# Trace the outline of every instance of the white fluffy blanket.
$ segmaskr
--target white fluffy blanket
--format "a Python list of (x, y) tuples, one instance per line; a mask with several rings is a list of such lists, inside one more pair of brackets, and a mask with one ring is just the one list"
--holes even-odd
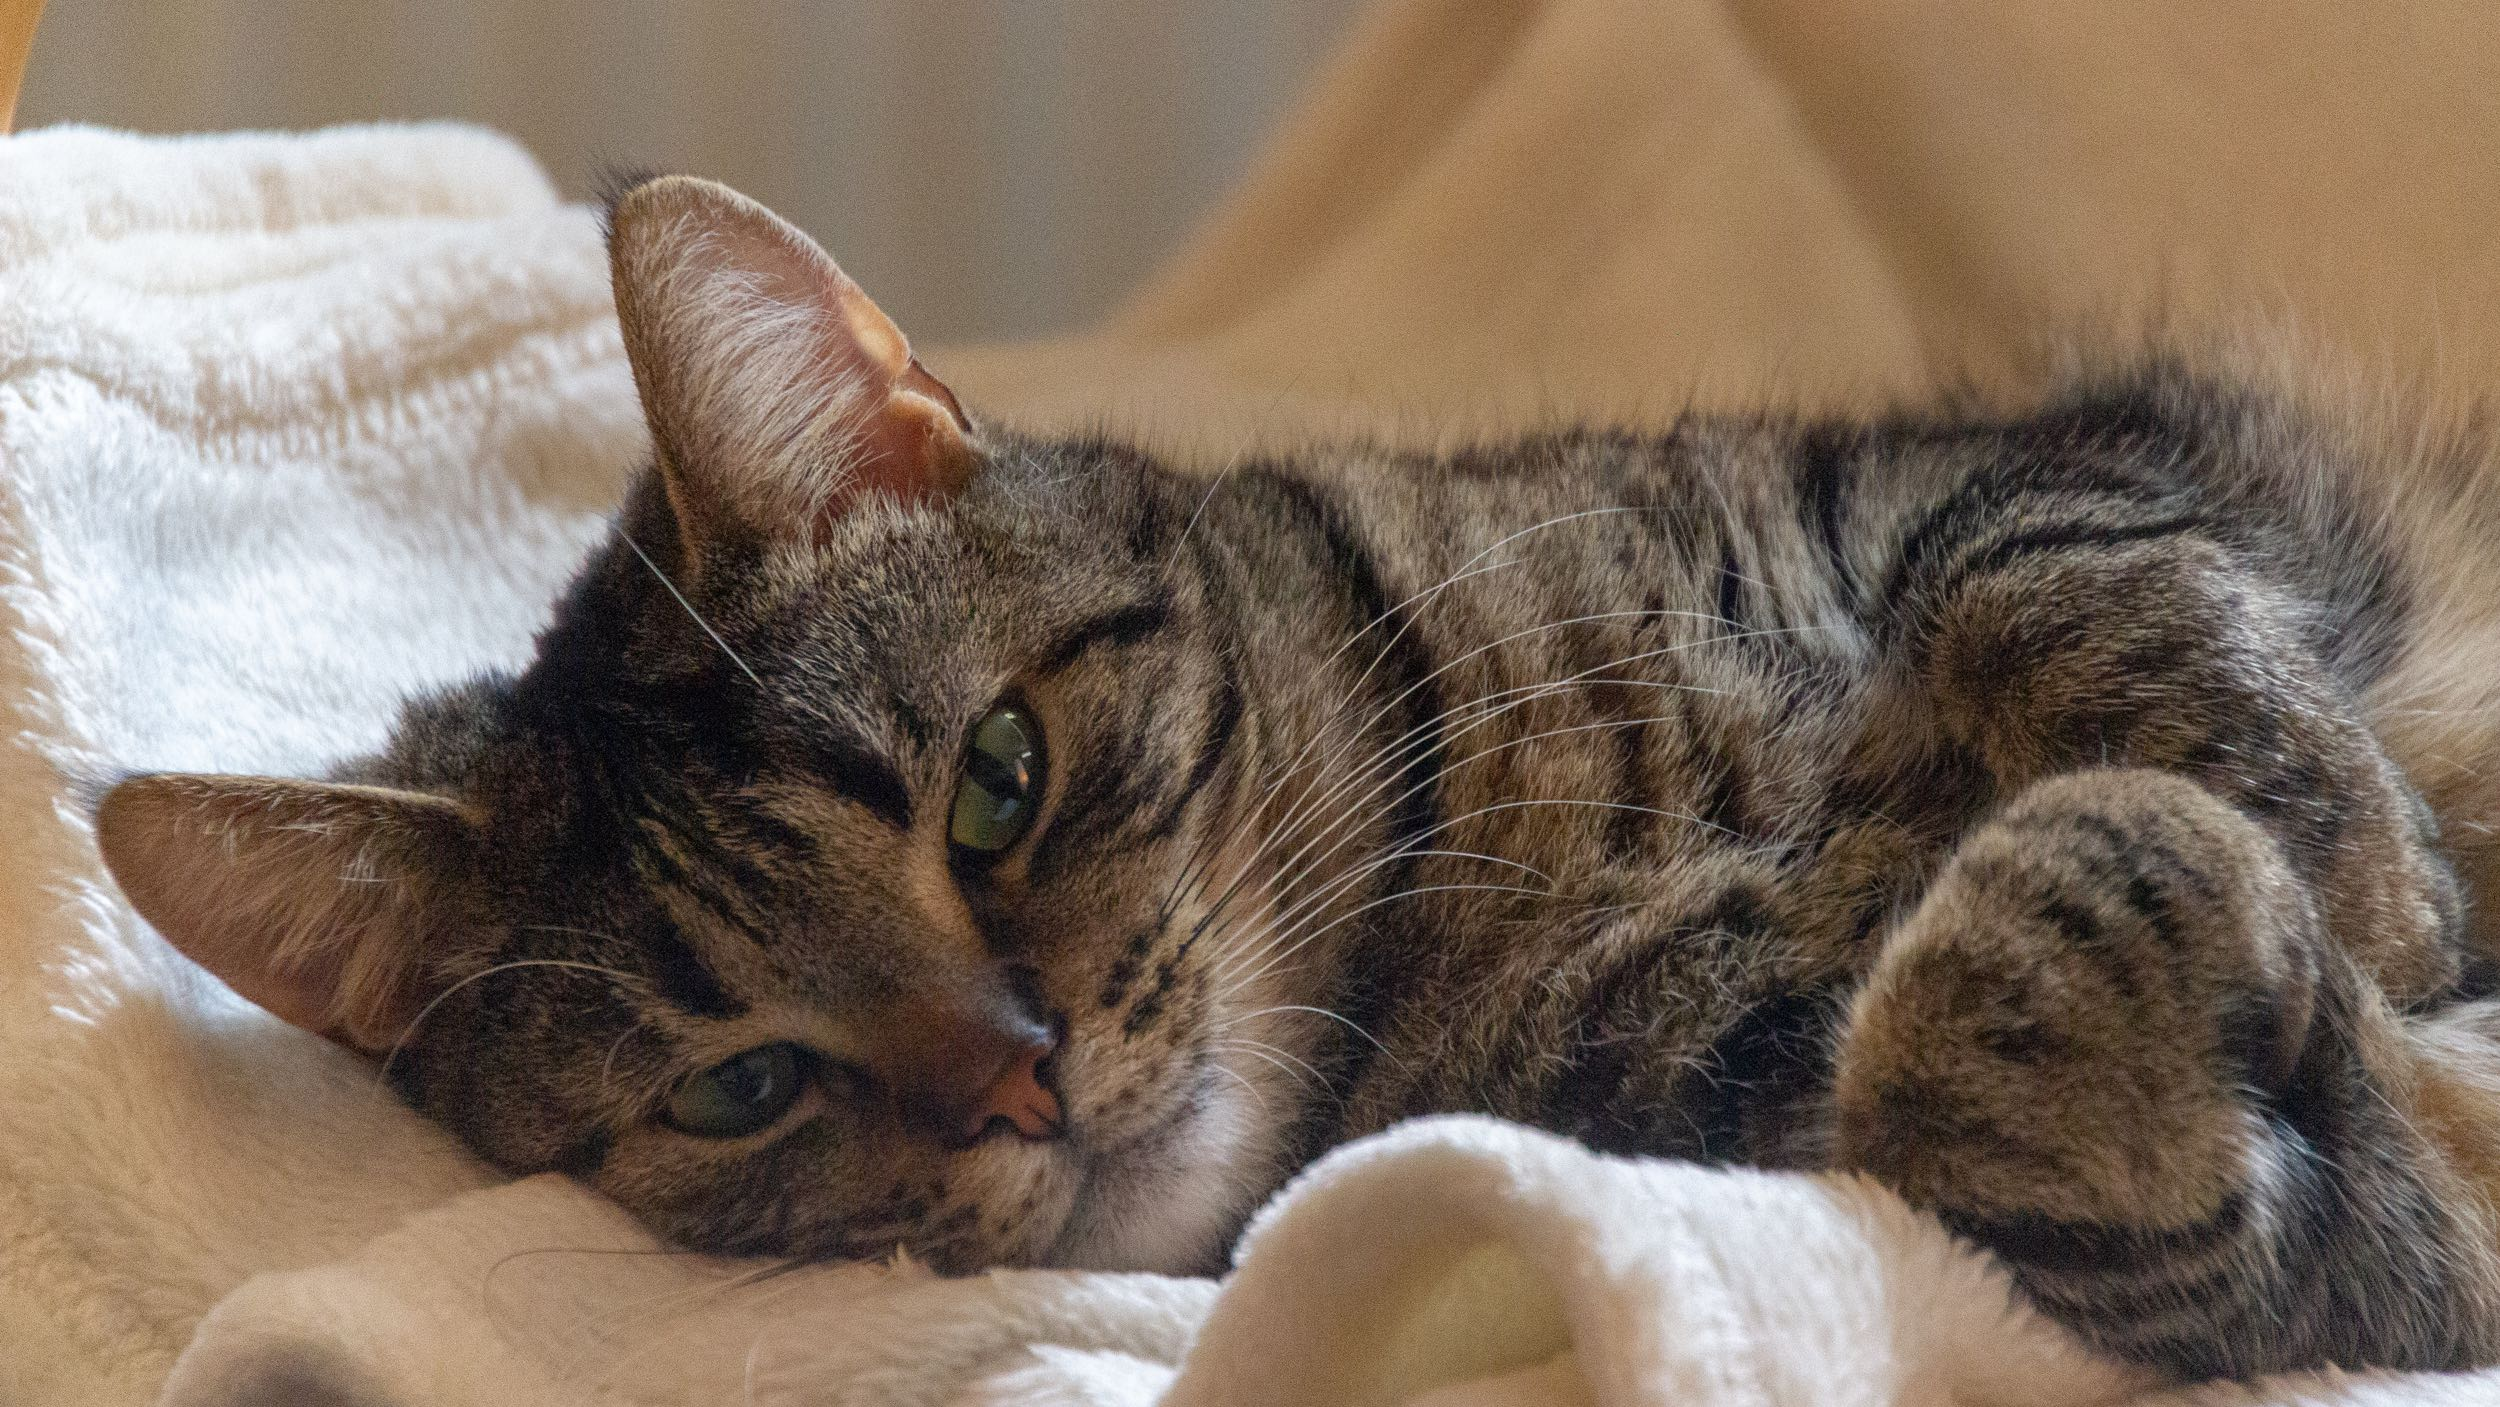
[[(2141, 1385), (2016, 1306), (2000, 1273), (1880, 1190), (1855, 1181), (1731, 1173), (1605, 1159), (1486, 1120), (1432, 1120), (1340, 1152), (1269, 1209), (1225, 1283), (1026, 1273), (944, 1283), (907, 1267), (821, 1269), (754, 1281), (737, 1267), (662, 1253), (609, 1206), (554, 1177), (502, 1185), (376, 1090), (369, 1069), (246, 1010), (165, 951), (104, 889), (62, 779), (116, 764), (295, 770), (374, 742), (402, 688), (516, 654), (639, 447), (589, 215), (557, 204), (528, 159), (489, 135), (439, 127), (165, 142), (65, 130), (0, 142), (0, 600), (11, 625), (1, 699), (22, 742), (0, 768), (10, 851), (0, 888), (0, 1399), (15, 1403), (336, 1404), (871, 1403), (1992, 1404), (2057, 1407), (2125, 1401)], [(2213, 1389), (2196, 1402), (2414, 1404), (2500, 1400), (2499, 1376)]]

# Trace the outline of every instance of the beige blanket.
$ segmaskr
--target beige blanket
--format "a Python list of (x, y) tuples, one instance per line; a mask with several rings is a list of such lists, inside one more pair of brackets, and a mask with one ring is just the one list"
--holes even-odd
[(1771, 394), (1825, 405), (2019, 373), (2046, 339), (2081, 328), (2286, 329), (2367, 369), (2479, 395), (2500, 377), (2500, 8), (2473, 0), (2027, 3), (1980, 0), (1391, 0), (1377, 6), (1239, 195), (1096, 340), (949, 360), (950, 370), (989, 398), (1077, 416), (1106, 406), (1185, 434), (1216, 404), (1267, 423), (1436, 425), (1564, 414), (1664, 416), (1692, 402), (1744, 406)]

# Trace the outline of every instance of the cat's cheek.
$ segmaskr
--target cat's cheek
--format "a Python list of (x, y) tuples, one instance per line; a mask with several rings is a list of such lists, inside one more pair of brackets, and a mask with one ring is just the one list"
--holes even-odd
[(1016, 1167), (985, 1200), (985, 1223), (995, 1246), (989, 1264), (1034, 1267), (1056, 1265), (1054, 1252), (1076, 1213), (1086, 1182), (1079, 1157), (1059, 1148), (1012, 1146), (1002, 1150), (1015, 1155)]
[(1219, 1272), (1241, 1224), (1281, 1177), (1281, 1129), (1242, 1087), (1203, 1067), (1190, 1076), (1181, 1109), (1157, 1122), (1151, 1132), (1091, 1157), (1085, 1182), (1049, 1263), (1059, 1268), (1185, 1274)]

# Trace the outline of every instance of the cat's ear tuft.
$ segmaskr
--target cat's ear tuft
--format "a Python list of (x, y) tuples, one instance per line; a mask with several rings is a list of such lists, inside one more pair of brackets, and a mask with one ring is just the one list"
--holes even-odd
[(698, 571), (705, 547), (734, 534), (764, 540), (824, 531), (854, 504), (877, 493), (908, 502), (943, 500), (960, 491), (977, 465), (970, 423), (950, 391), (918, 363), (899, 329), (809, 237), (761, 205), (715, 182), (669, 175), (633, 186), (615, 199), (608, 214), (611, 273), (625, 343), (669, 492)]
[(245, 997), (286, 1021), (371, 1054), (396, 1045), (437, 989), (430, 966), (454, 917), (451, 890), (473, 854), (476, 827), (458, 804), (436, 796), (381, 788), (248, 777), (166, 773), (131, 777), (104, 794), (96, 809), (96, 833), (105, 861), (130, 902), (168, 941)]

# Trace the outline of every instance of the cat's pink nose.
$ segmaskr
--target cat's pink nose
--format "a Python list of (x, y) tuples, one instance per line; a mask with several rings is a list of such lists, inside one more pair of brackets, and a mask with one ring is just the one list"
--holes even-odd
[(1054, 1139), (1064, 1133), (1065, 1117), (1061, 1103), (1050, 1088), (1044, 1067), (1055, 1047), (1047, 1038), (1026, 1042), (1012, 1054), (1004, 1070), (969, 1119), (962, 1135), (968, 1139), (982, 1137), (996, 1121), (1005, 1120), (1020, 1137), (1035, 1141)]
[(877, 1032), (883, 1039), (863, 1063), (892, 1096), (898, 1114), (911, 1127), (952, 1145), (979, 1140), (1003, 1120), (1020, 1136), (1036, 1140), (1059, 1137), (1065, 1123), (1063, 1106), (1051, 1088), (1050, 1061), (1058, 1042), (1048, 1028), (1001, 1005), (983, 1006), (958, 1000), (919, 1003), (899, 1009)]

